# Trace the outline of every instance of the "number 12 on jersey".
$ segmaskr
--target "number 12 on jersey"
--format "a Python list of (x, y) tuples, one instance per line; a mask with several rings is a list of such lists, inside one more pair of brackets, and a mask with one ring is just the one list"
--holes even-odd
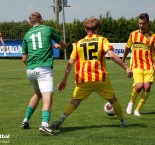
[[(91, 43), (86, 44), (88, 43), (84, 43), (79, 46), (82, 47), (83, 47), (84, 54), (85, 60), (90, 60), (97, 59), (97, 56), (95, 55), (98, 50), (98, 42), (89, 42)], [(94, 48), (90, 49), (87, 47), (89, 47), (91, 46)], [(87, 53), (88, 50), (88, 55)]]

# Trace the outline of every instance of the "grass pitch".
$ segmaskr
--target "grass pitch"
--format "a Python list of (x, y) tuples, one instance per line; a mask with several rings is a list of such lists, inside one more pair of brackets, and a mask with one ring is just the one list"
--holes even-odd
[[(125, 117), (128, 124), (128, 127), (123, 128), (119, 126), (119, 122), (116, 116), (111, 117), (106, 115), (103, 110), (103, 105), (107, 102), (97, 95), (98, 94), (93, 93), (87, 100), (82, 102), (81, 104), (67, 119), (60, 129), (55, 132), (59, 135), (57, 136), (50, 136), (40, 133), (38, 129), (40, 125), (41, 121), (41, 116), (42, 100), (40, 103), (34, 114), (31, 119), (30, 124), (31, 129), (24, 130), (19, 127), (23, 119), (28, 102), (33, 93), (31, 86), (26, 78), (25, 67), (20, 60), (8, 59), (1, 59), (0, 62), (0, 108), (0, 144), (6, 143), (12, 145), (58, 145), (155, 145), (155, 96), (154, 98), (155, 91), (155, 85), (153, 84), (149, 99), (141, 111), (142, 115), (141, 117), (136, 117), (133, 115), (127, 115), (125, 111), (128, 101), (129, 101), (133, 79), (128, 79), (124, 70), (120, 67), (115, 64), (111, 60), (107, 60), (107, 68), (109, 72), (109, 76), (112, 82), (116, 95), (122, 106)], [(55, 60), (53, 74), (54, 78), (55, 90), (54, 100), (51, 118), (51, 123), (60, 117), (63, 112), (64, 107), (68, 104), (71, 98), (74, 87), (74, 71), (73, 69), (68, 79), (68, 83), (66, 89), (61, 92), (57, 91), (56, 86), (61, 80), (63, 76), (67, 61), (63, 60)], [(3, 138), (2, 139), (2, 135), (6, 135), (5, 137), (9, 136), (9, 138)]]

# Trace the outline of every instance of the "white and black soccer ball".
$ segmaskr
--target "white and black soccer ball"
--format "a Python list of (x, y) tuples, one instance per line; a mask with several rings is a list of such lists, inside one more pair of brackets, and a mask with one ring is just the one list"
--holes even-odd
[(116, 115), (115, 114), (112, 106), (108, 101), (104, 106), (104, 111), (107, 115), (112, 116)]

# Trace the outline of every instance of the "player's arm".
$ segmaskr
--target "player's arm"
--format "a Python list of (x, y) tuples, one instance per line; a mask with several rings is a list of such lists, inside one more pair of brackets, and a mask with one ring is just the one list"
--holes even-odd
[[(58, 35), (56, 32), (52, 27), (49, 27), (50, 31), (51, 31), (51, 34), (52, 34), (51, 37), (57, 44), (53, 46), (54, 48), (62, 48), (62, 49), (67, 49), (68, 48), (68, 44), (63, 40), (61, 36)], [(58, 45), (57, 45), (58, 44)], [(61, 46), (61, 47), (60, 47)]]
[(51, 47), (56, 48), (60, 48), (62, 47), (58, 44), (56, 43)]
[(61, 48), (66, 49), (68, 48), (68, 44), (64, 41), (62, 41), (58, 44), (60, 44)]
[(155, 45), (153, 50), (154, 50), (153, 54), (152, 52), (153, 56), (153, 61), (154, 59), (153, 68), (155, 74)]
[(127, 66), (128, 65), (124, 63), (112, 50), (108, 50), (107, 53), (110, 58), (116, 63), (126, 70), (127, 75), (130, 79), (131, 78), (133, 74), (132, 75), (132, 70)]
[(28, 52), (27, 48), (27, 44), (25, 40), (25, 38), (22, 43), (22, 50), (23, 56), (22, 57), (22, 61), (26, 66), (27, 56), (28, 58), (27, 52), (28, 54), (27, 50)]
[(7, 49), (5, 45), (4, 41), (2, 37), (0, 37), (0, 40), (3, 46), (3, 50), (6, 52)]
[(132, 43), (133, 45), (132, 38), (132, 34), (131, 32), (127, 42), (124, 52), (124, 54), (122, 60), (124, 63), (125, 61), (125, 60), (131, 49)]
[(63, 90), (66, 86), (66, 83), (69, 75), (75, 62), (75, 60), (71, 58), (70, 59), (66, 67), (64, 76), (62, 80), (57, 86), (57, 87), (59, 91)]
[(27, 58), (27, 54), (23, 54), (22, 58), (22, 62), (26, 65)]
[(155, 59), (154, 61), (153, 68), (155, 74)]
[(122, 61), (125, 62), (125, 60), (131, 49), (132, 48), (125, 47), (124, 53), (123, 56)]
[(67, 49), (68, 48), (68, 44), (63, 41), (62, 40), (59, 44), (57, 43), (56, 42), (53, 46), (53, 48), (60, 48)]
[(154, 62), (153, 65), (153, 69), (155, 74), (155, 36), (154, 34), (153, 41), (154, 44), (153, 49), (153, 54), (152, 52)]

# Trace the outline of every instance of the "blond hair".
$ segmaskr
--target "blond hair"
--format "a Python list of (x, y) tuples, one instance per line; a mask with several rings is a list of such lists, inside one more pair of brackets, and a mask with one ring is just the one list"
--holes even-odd
[(32, 13), (29, 17), (30, 22), (31, 24), (40, 23), (38, 24), (42, 23), (42, 17), (40, 13), (36, 12)]

